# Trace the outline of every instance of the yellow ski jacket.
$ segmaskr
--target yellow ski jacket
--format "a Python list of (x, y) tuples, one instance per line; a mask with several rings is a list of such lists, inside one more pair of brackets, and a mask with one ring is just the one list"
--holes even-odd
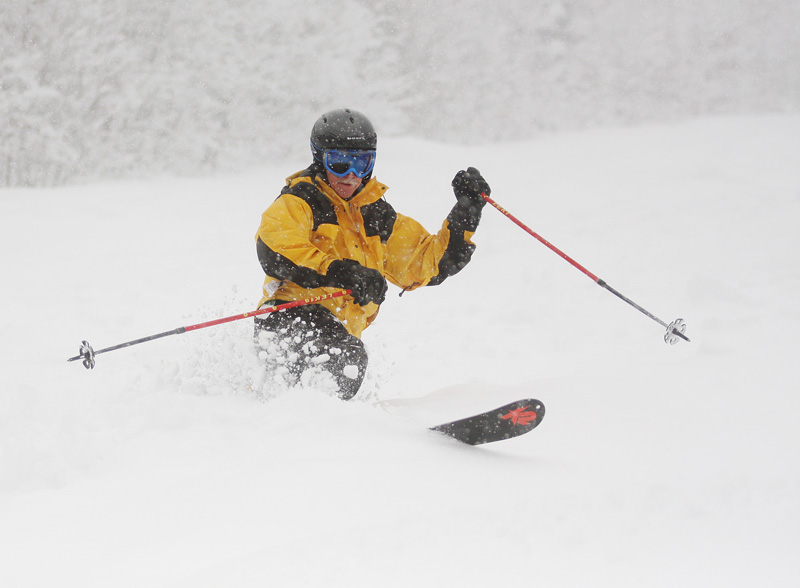
[[(436, 234), (430, 234), (414, 219), (397, 213), (383, 198), (388, 187), (372, 178), (348, 201), (342, 200), (312, 167), (290, 176), (280, 195), (263, 214), (256, 238), (258, 258), (266, 274), (260, 306), (269, 301), (293, 301), (336, 292), (339, 288), (325, 286), (327, 269), (333, 260), (350, 259), (382, 273), (389, 282), (405, 290), (440, 283), (468, 264), (475, 247), (471, 240), (481, 214), (457, 203)], [(345, 296), (319, 302), (341, 320), (351, 334), (358, 338), (378, 314), (378, 304), (356, 305), (351, 297)]]

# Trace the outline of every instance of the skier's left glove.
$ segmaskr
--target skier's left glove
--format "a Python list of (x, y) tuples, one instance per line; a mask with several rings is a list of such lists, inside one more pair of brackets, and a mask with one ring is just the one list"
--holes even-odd
[(451, 184), (458, 202), (447, 218), (452, 228), (475, 232), (481, 217), (481, 211), (487, 202), (480, 194), (491, 195), (491, 189), (486, 181), (477, 169), (471, 166), (467, 169), (459, 171), (454, 178)]
[(486, 181), (477, 169), (470, 166), (467, 170), (462, 170), (458, 172), (451, 183), (456, 197), (461, 205), (478, 208), (479, 211), (486, 205), (486, 201), (480, 194), (485, 193), (488, 197), (491, 193), (491, 189)]

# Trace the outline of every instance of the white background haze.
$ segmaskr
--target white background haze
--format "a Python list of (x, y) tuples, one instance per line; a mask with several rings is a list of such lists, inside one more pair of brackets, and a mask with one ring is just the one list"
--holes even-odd
[(484, 0), (431, 1), (317, 0), (5, 0), (0, 9), (0, 186), (49, 186), (91, 179), (244, 170), (267, 163), (284, 164), (306, 154), (311, 123), (326, 109), (347, 106), (367, 111), (381, 130), (381, 137), (406, 136), (465, 144), (528, 139), (547, 132), (685, 119), (690, 116), (797, 112), (800, 108), (800, 2), (783, 0), (507, 0), (500, 8)]

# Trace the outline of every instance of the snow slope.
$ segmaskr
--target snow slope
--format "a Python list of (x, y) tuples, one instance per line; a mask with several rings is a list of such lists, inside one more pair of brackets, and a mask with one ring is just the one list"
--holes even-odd
[[(487, 206), (476, 240), (480, 246), (469, 268), (441, 286), (399, 296), (393, 287), (377, 323), (364, 334), (372, 358), (366, 386), (355, 402), (343, 403), (309, 387), (277, 392), (265, 380), (251, 346), (247, 320), (100, 355), (93, 372), (67, 361), (85, 337), (97, 348), (251, 309), (259, 297), (261, 274), (252, 244), (259, 217), (292, 169), (266, 169), (247, 175), (209, 179), (165, 179), (0, 194), (0, 239), (3, 285), (0, 307), (0, 585), (12, 587), (421, 586), (665, 586), (787, 587), (800, 585), (800, 432), (796, 426), (800, 281), (800, 116), (701, 119), (690, 123), (554, 135), (526, 143), (464, 148), (407, 140), (384, 140), (377, 172), (396, 208), (435, 230), (453, 203), (448, 183), (457, 169), (475, 164), (489, 180), (499, 203), (616, 288), (667, 322), (683, 316), (693, 343), (666, 346), (661, 327), (605, 291)], [(528, 395), (546, 403), (548, 416), (533, 434), (502, 443), (472, 449), (427, 431), (427, 426)]]

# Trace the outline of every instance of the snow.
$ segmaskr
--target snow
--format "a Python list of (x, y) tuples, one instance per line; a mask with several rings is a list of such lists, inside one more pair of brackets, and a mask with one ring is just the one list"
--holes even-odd
[[(476, 237), (477, 253), (465, 271), (440, 286), (403, 294), (392, 288), (377, 322), (364, 333), (371, 360), (364, 390), (347, 404), (312, 386), (279, 391), (261, 372), (247, 319), (99, 355), (94, 371), (66, 361), (85, 337), (96, 350), (136, 338), (251, 310), (259, 299), (262, 277), (252, 241), (261, 214), (293, 169), (269, 168), (231, 177), (114, 182), (49, 190), (5, 190), (0, 197), (0, 240), (3, 282), (0, 394), (0, 586), (108, 587), (315, 586), (496, 586), (511, 582), (552, 587), (797, 586), (800, 582), (800, 447), (797, 342), (800, 320), (800, 149), (800, 116), (705, 118), (683, 123), (556, 134), (514, 144), (455, 147), (411, 139), (385, 139), (376, 171), (395, 207), (435, 231), (453, 203), (448, 183), (457, 170), (473, 164), (489, 179), (497, 202), (600, 277), (666, 322), (683, 317), (691, 343), (663, 344), (663, 328), (599, 287), (488, 206)], [(523, 397), (539, 398), (548, 406), (544, 422), (529, 435), (493, 445), (468, 448), (425, 428)]]

